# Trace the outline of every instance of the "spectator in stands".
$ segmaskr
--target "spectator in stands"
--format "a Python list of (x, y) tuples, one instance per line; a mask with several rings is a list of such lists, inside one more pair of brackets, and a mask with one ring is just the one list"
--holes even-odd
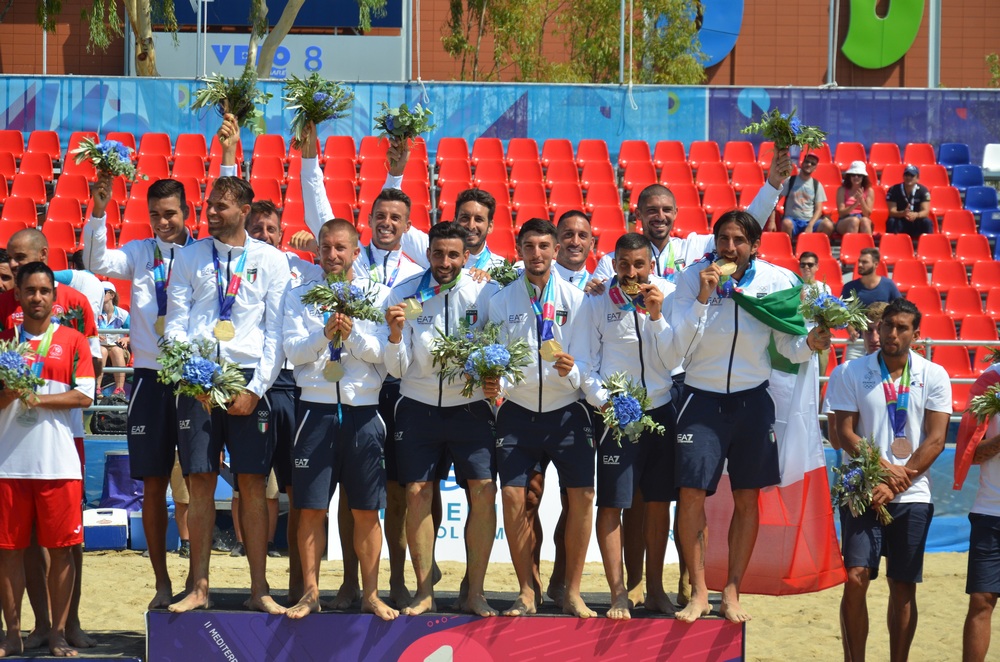
[[(842, 289), (842, 297), (847, 297), (853, 295), (862, 301), (865, 306), (869, 306), (874, 303), (880, 301), (888, 303), (902, 296), (895, 283), (888, 278), (878, 275), (877, 270), (880, 259), (879, 249), (868, 247), (861, 250), (857, 265), (858, 278), (848, 282)], [(862, 345), (858, 342), (859, 333), (850, 326), (848, 331), (851, 342), (845, 353), (845, 360), (860, 357), (863, 353)]]
[(857, 232), (872, 234), (872, 226), (871, 215), (874, 204), (874, 190), (869, 181), (865, 161), (854, 161), (844, 174), (842, 186), (837, 190), (837, 199), (838, 221), (836, 225), (837, 232), (842, 235)]
[(903, 173), (903, 181), (889, 188), (886, 198), (889, 209), (886, 232), (906, 234), (912, 236), (915, 245), (920, 235), (932, 233), (934, 229), (930, 206), (931, 196), (928, 188), (919, 183), (919, 169), (912, 164), (906, 166)]
[[(821, 289), (820, 291), (827, 294), (831, 294), (831, 289), (827, 283), (815, 280), (819, 264), (819, 256), (815, 253), (810, 251), (806, 251), (800, 254), (798, 264), (801, 278), (804, 286), (810, 286)], [(802, 293), (805, 297), (807, 291), (807, 287), (803, 287)]]
[[(104, 300), (101, 315), (97, 318), (98, 329), (123, 329), (128, 330), (130, 326), (130, 313), (118, 306), (119, 300), (115, 285), (110, 282), (104, 282)], [(122, 368), (128, 366), (129, 356), (129, 337), (125, 335), (99, 335), (102, 352), (102, 371), (109, 361), (113, 367)], [(125, 373), (117, 371), (113, 376), (115, 386), (114, 394), (124, 395)]]
[(14, 285), (14, 277), (9, 264), (9, 255), (5, 249), (0, 248), (0, 292), (13, 289)]
[(815, 154), (809, 153), (803, 159), (799, 172), (791, 177), (782, 184), (779, 197), (785, 197), (785, 203), (781, 226), (781, 230), (793, 238), (803, 232), (822, 232), (830, 236), (834, 230), (834, 224), (823, 215), (823, 204), (827, 199), (824, 187), (813, 175), (819, 160)]
[[(856, 518), (845, 506), (840, 508), (843, 560), (848, 574), (840, 611), (846, 651), (850, 660), (864, 660), (869, 624), (866, 595), (871, 581), (877, 577), (881, 557), (885, 555), (889, 595), (888, 621), (890, 660), (907, 660), (917, 623), (916, 585), (921, 582), (924, 551), (933, 511), (928, 470), (943, 449), (952, 407), (951, 384), (946, 370), (909, 350), (912, 342), (919, 337), (921, 313), (912, 303), (899, 297), (885, 308), (879, 329), (880, 351), (852, 362), (845, 368), (829, 404), (835, 410), (841, 448), (851, 456), (857, 456), (862, 438), (869, 438), (878, 452), (888, 477), (873, 490), (872, 507)], [(888, 524), (881, 524), (874, 509), (885, 506), (893, 520)]]

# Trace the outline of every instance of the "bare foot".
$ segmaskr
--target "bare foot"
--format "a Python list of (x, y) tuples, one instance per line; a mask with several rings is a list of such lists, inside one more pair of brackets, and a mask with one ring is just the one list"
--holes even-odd
[(468, 596), (463, 607), (463, 611), (483, 617), (490, 617), (498, 615), (498, 611), (492, 608), (482, 594)]
[(681, 610), (675, 613), (675, 619), (688, 623), (693, 623), (699, 619), (710, 614), (711, 610), (710, 605), (706, 599), (698, 598), (692, 596), (687, 605)]
[(50, 628), (49, 626), (42, 628), (37, 628), (31, 631), (23, 641), (23, 650), (29, 650), (40, 648), (48, 643)]
[(48, 647), (51, 655), (58, 657), (76, 657), (79, 653), (68, 644), (65, 638), (61, 635), (54, 632), (50, 634), (48, 642)]
[(513, 617), (536, 614), (535, 600), (534, 596), (528, 595), (522, 593), (514, 602), (510, 609), (504, 611), (503, 616)]
[(91, 648), (97, 646), (97, 641), (94, 639), (78, 625), (71, 626), (67, 625), (65, 637), (67, 642), (72, 646), (76, 648)]
[(280, 605), (267, 593), (258, 597), (251, 597), (244, 605), (249, 609), (274, 615), (278, 615), (286, 613), (286, 608)]
[(402, 615), (415, 616), (428, 612), (432, 612), (436, 611), (436, 607), (434, 599), (432, 595), (422, 595), (418, 594), (413, 599), (409, 605), (401, 611)]
[(360, 589), (356, 584), (352, 585), (345, 582), (340, 587), (335, 597), (326, 605), (329, 609), (336, 610), (344, 610), (349, 609), (360, 600)]
[(582, 618), (592, 618), (597, 616), (597, 613), (590, 609), (579, 595), (565, 597), (563, 608), (563, 613)]
[(404, 582), (396, 585), (390, 585), (389, 598), (389, 602), (399, 609), (409, 605), (412, 599), (412, 597)]
[(19, 630), (9, 630), (5, 639), (0, 644), (0, 658), (15, 656), (21, 656), (24, 650), (23, 644)]
[(172, 587), (169, 583), (164, 586), (158, 587), (154, 596), (147, 608), (150, 610), (159, 609), (165, 609), (169, 607), (173, 596), (172, 591)]
[(550, 582), (547, 589), (546, 594), (557, 606), (562, 607), (565, 590), (565, 584)]
[(639, 585), (629, 590), (627, 595), (629, 604), (629, 607), (633, 609), (644, 605), (645, 601), (645, 596), (642, 584)]
[(629, 606), (631, 601), (628, 594), (623, 594), (612, 600), (612, 604), (607, 613), (606, 617), (613, 620), (629, 620), (631, 617)]
[(182, 613), (198, 609), (208, 609), (211, 605), (207, 591), (202, 591), (192, 590), (184, 598), (168, 607), (169, 611), (173, 613)]
[(395, 620), (399, 615), (399, 611), (390, 607), (376, 596), (375, 597), (367, 599), (362, 602), (361, 611), (364, 613), (371, 613), (386, 621)]
[(720, 614), (729, 621), (735, 623), (743, 623), (751, 620), (751, 615), (742, 608), (739, 598), (738, 593), (729, 589), (723, 591), (720, 609)]
[(304, 595), (297, 604), (287, 610), (285, 614), (288, 618), (295, 619), (300, 619), (312, 613), (316, 613), (321, 611), (318, 595), (306, 597)]
[(676, 608), (667, 595), (663, 591), (655, 592), (651, 591), (645, 601), (644, 606), (647, 611), (656, 612), (668, 615), (675, 615)]

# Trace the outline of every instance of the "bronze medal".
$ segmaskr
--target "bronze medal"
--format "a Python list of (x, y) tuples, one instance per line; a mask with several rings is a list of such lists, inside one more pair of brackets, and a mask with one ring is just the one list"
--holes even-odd
[(542, 342), (539, 352), (542, 359), (547, 362), (553, 363), (556, 359), (556, 353), (562, 353), (563, 349), (560, 343), (553, 339)]
[(403, 301), (405, 319), (411, 321), (417, 319), (423, 312), (422, 304), (414, 298), (408, 298)]
[(910, 457), (914, 451), (911, 442), (905, 437), (895, 437), (891, 445), (891, 450), (894, 457), (898, 459), (904, 459)]
[(339, 361), (328, 360), (323, 370), (323, 377), (329, 382), (338, 382), (345, 376), (345, 369), (342, 363)]
[(165, 316), (158, 316), (154, 324), (154, 331), (158, 337), (163, 337), (165, 332)]
[(234, 339), (236, 334), (235, 326), (231, 320), (221, 320), (216, 323), (213, 331), (214, 337), (220, 341), (230, 341)]

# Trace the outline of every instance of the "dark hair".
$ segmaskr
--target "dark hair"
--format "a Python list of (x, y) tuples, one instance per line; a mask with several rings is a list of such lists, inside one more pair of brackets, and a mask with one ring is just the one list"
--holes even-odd
[(69, 262), (71, 267), (75, 270), (86, 270), (86, 267), (84, 263), (84, 250), (80, 250), (70, 254), (70, 258)]
[(619, 237), (615, 245), (615, 255), (617, 256), (620, 252), (644, 249), (648, 251), (651, 258), (653, 252), (652, 245), (650, 241), (642, 234), (634, 232), (628, 232)]
[(322, 241), (324, 235), (334, 232), (341, 231), (347, 231), (353, 245), (357, 247), (359, 243), (359, 234), (353, 223), (343, 219), (333, 219), (325, 222), (319, 230), (318, 241)]
[(918, 307), (914, 303), (904, 298), (900, 297), (891, 301), (885, 308), (882, 314), (882, 320), (901, 314), (909, 314), (913, 316), (913, 330), (918, 332), (922, 315)]
[(466, 202), (474, 202), (488, 208), (488, 222), (493, 220), (496, 208), (496, 200), (489, 192), (481, 189), (468, 189), (459, 193), (456, 198), (455, 207), (455, 213), (457, 214), (459, 208)]
[(230, 194), (238, 206), (251, 205), (253, 201), (254, 195), (252, 187), (247, 181), (237, 177), (229, 176), (216, 178), (212, 188), (213, 192), (217, 190), (222, 194)]
[(859, 257), (862, 256), (867, 255), (871, 256), (874, 262), (877, 263), (880, 261), (880, 253), (878, 249), (874, 247), (866, 247), (861, 249), (859, 253)]
[(721, 215), (715, 222), (713, 226), (713, 234), (717, 242), (722, 227), (731, 222), (735, 223), (740, 227), (748, 242), (752, 245), (761, 239), (762, 229), (760, 225), (754, 217), (750, 213), (740, 210), (731, 210)]
[(556, 228), (548, 219), (532, 218), (524, 223), (518, 233), (516, 244), (520, 247), (528, 234), (541, 234), (551, 236), (554, 241), (558, 239)]
[[(850, 189), (851, 187), (851, 179), (852, 175), (846, 173), (843, 175), (842, 186), (843, 188)], [(871, 187), (868, 175), (867, 174), (862, 176), (862, 189), (868, 189)]]
[(566, 221), (576, 217), (582, 218), (590, 227), (591, 223), (586, 213), (578, 209), (571, 209), (561, 214), (556, 224), (557, 230), (561, 228)]
[(18, 288), (22, 287), (24, 281), (32, 275), (39, 273), (45, 274), (54, 288), (55, 285), (54, 272), (43, 262), (37, 261), (18, 266), (15, 283)]
[(810, 258), (815, 259), (818, 264), (819, 258), (816, 253), (809, 251), (803, 251), (799, 256), (799, 261)]
[(464, 227), (454, 222), (441, 222), (432, 226), (428, 234), (428, 246), (432, 245), (435, 240), (444, 239), (461, 239), (464, 245), (468, 237), (468, 230)]
[(675, 200), (675, 196), (670, 190), (670, 189), (660, 184), (652, 184), (643, 189), (640, 193), (637, 199), (636, 210), (640, 212), (648, 198), (655, 196), (660, 196), (665, 195)]
[(190, 211), (187, 203), (185, 186), (180, 182), (173, 179), (161, 179), (150, 185), (147, 190), (147, 205), (150, 200), (159, 200), (171, 197), (177, 197), (179, 200), (182, 216), (185, 220), (188, 216)]
[(273, 215), (277, 216), (280, 228), (281, 216), (281, 210), (269, 199), (255, 201), (251, 205), (251, 210), (245, 222), (245, 229), (249, 229), (259, 216)]
[(407, 216), (411, 209), (411, 198), (400, 189), (392, 188), (384, 188), (374, 200), (371, 207), (372, 213), (380, 201), (393, 202), (403, 202), (407, 210)]
[(10, 257), (8, 253), (5, 248), (0, 248), (0, 262), (5, 264), (10, 262)]

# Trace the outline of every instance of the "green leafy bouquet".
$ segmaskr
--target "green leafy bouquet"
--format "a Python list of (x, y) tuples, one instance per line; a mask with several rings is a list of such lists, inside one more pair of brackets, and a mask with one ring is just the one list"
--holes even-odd
[(992, 364), (1000, 362), (1000, 345), (987, 348), (987, 355), (983, 358), (983, 363)]
[(44, 385), (44, 380), (40, 377), (35, 375), (25, 358), (34, 352), (28, 343), (19, 343), (15, 340), (0, 341), (0, 381), (4, 388), (19, 392), (19, 398), (23, 401), (27, 401), (28, 396), (38, 387)]
[(293, 147), (300, 148), (306, 125), (311, 122), (317, 125), (325, 121), (345, 117), (354, 100), (354, 94), (337, 83), (323, 79), (318, 73), (313, 73), (305, 80), (291, 74), (284, 86), (285, 96), (281, 99), (287, 103), (286, 109), (295, 111), (291, 124), (293, 136)]
[[(831, 490), (833, 505), (838, 508), (846, 506), (854, 517), (860, 516), (871, 506), (873, 489), (887, 479), (888, 473), (881, 463), (879, 453), (869, 438), (862, 438), (858, 444), (858, 454), (846, 463), (834, 469), (835, 478)], [(880, 522), (884, 525), (891, 523), (892, 518), (885, 506), (878, 506), (876, 514)]]
[(227, 78), (220, 74), (215, 74), (204, 79), (206, 86), (195, 92), (191, 108), (195, 110), (205, 107), (214, 106), (221, 116), (229, 112), (235, 116), (239, 126), (247, 128), (256, 136), (265, 132), (263, 112), (258, 106), (266, 105), (272, 96), (257, 89), (257, 76), (254, 69), (247, 67), (239, 78)]
[[(355, 319), (361, 319), (378, 323), (386, 321), (384, 313), (374, 305), (375, 294), (373, 288), (363, 289), (348, 281), (344, 273), (328, 273), (324, 282), (316, 285), (300, 297), (303, 304), (316, 306), (319, 311), (326, 313), (340, 313)], [(333, 340), (334, 347), (340, 347), (343, 341), (338, 331)]]
[(970, 399), (967, 410), (977, 418), (980, 423), (984, 423), (1000, 413), (1000, 384), (995, 384), (981, 394)]
[(78, 306), (73, 306), (65, 310), (60, 314), (52, 316), (51, 321), (74, 329), (82, 333), (84, 329), (84, 311)]
[(390, 108), (386, 102), (380, 102), (381, 111), (375, 117), (375, 130), (380, 131), (380, 138), (389, 136), (397, 140), (407, 140), (434, 129), (436, 125), (429, 123), (429, 119), (432, 114), (430, 110), (422, 107), (419, 103), (414, 105), (412, 112), (405, 103), (396, 108)]
[(631, 380), (624, 371), (610, 375), (602, 383), (602, 387), (608, 391), (608, 400), (606, 405), (596, 411), (602, 416), (604, 424), (611, 433), (620, 447), (623, 439), (627, 437), (630, 442), (637, 443), (640, 436), (647, 430), (664, 436), (665, 430), (663, 425), (658, 424), (646, 413), (651, 407), (651, 402), (645, 389)]
[(160, 349), (159, 361), (162, 367), (158, 372), (158, 382), (176, 387), (174, 393), (178, 395), (198, 398), (208, 395), (208, 402), (202, 402), (207, 412), (214, 408), (227, 409), (231, 401), (246, 389), (246, 382), (242, 370), (237, 364), (220, 358), (216, 362), (216, 342), (204, 338), (192, 343), (162, 339), (159, 345)]
[(463, 320), (456, 335), (448, 336), (438, 330), (439, 337), (435, 340), (431, 352), (433, 366), (440, 366), (440, 372), (451, 384), (460, 374), (467, 378), (462, 391), (464, 397), (473, 397), (476, 389), (482, 386), (487, 378), (507, 378), (516, 384), (525, 380), (523, 369), (532, 363), (532, 353), (525, 338), (512, 339), (505, 344), (499, 342), (500, 324), (488, 323), (483, 329), (473, 329)]
[(500, 286), (505, 286), (519, 278), (519, 274), (510, 261), (505, 258), (502, 264), (490, 268), (487, 272), (492, 280), (497, 282)]
[(740, 131), (744, 134), (761, 134), (767, 139), (773, 141), (775, 149), (786, 149), (793, 145), (815, 148), (821, 147), (827, 134), (817, 127), (804, 125), (796, 115), (796, 108), (788, 114), (781, 113), (778, 109), (774, 109), (769, 113), (764, 113), (760, 122), (752, 123)]
[(135, 179), (136, 170), (132, 160), (132, 149), (115, 140), (106, 140), (99, 143), (91, 138), (83, 138), (80, 142), (78, 147), (69, 153), (75, 155), (76, 165), (89, 160), (100, 174), (108, 174), (112, 176), (123, 175), (130, 181)]
[(851, 326), (859, 332), (864, 332), (867, 328), (870, 321), (867, 316), (863, 302), (852, 294), (843, 299), (824, 292), (817, 286), (805, 286), (809, 287), (799, 309), (804, 318), (813, 320), (817, 325), (825, 329), (844, 329)]

